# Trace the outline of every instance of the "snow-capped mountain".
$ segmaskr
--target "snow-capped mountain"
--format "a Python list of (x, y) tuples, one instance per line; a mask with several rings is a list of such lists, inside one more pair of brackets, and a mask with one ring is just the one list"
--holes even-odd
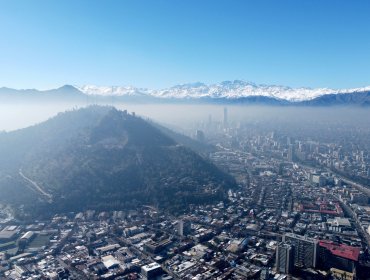
[(146, 95), (158, 98), (181, 99), (193, 99), (206, 98), (223, 99), (236, 100), (242, 98), (262, 96), (292, 102), (299, 102), (312, 100), (318, 97), (330, 94), (347, 93), (361, 92), (370, 91), (370, 87), (337, 90), (328, 88), (293, 88), (284, 86), (270, 85), (259, 85), (244, 81), (237, 80), (233, 81), (225, 81), (220, 83), (208, 85), (199, 82), (174, 86), (170, 88), (155, 90), (146, 89), (131, 87), (119, 87), (93, 86), (89, 85), (81, 86), (74, 86), (83, 93), (90, 95), (115, 96), (125, 96)]
[(145, 94), (149, 94), (149, 91), (146, 89), (142, 89), (130, 86), (101, 86), (89, 85), (85, 85), (83, 86), (73, 86), (77, 89), (83, 93), (90, 95), (114, 96), (136, 95)]
[(117, 102), (148, 103), (191, 103), (232, 104), (242, 104), (312, 106), (334, 106), (338, 105), (342, 106), (351, 105), (370, 106), (370, 86), (361, 88), (335, 90), (328, 88), (293, 88), (284, 86), (268, 85), (259, 85), (244, 81), (237, 80), (233, 81), (225, 81), (220, 83), (207, 85), (199, 82), (179, 85), (164, 89), (154, 90), (129, 86), (96, 86), (92, 85), (78, 86), (65, 85), (59, 88), (42, 91), (31, 89), (20, 90), (2, 87), (0, 90), (0, 102), (4, 103), (11, 102), (71, 102), (84, 104), (92, 102), (108, 103)]

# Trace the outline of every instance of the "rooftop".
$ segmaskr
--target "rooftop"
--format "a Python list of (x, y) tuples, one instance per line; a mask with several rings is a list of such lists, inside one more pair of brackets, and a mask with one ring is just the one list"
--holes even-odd
[(154, 262), (152, 263), (151, 263), (142, 267), (142, 270), (147, 271), (149, 271), (157, 269), (161, 267), (158, 263)]
[(359, 247), (354, 247), (342, 244), (338, 244), (331, 241), (324, 240), (320, 240), (322, 241), (319, 241), (319, 246), (321, 246), (329, 250), (332, 254), (337, 256), (355, 261), (358, 261), (359, 256), (361, 248)]

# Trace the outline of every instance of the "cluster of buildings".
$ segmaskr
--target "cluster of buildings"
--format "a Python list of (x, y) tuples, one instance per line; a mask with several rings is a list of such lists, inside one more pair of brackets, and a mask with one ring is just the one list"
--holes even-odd
[[(233, 174), (244, 186), (244, 192), (248, 193), (246, 200), (250, 206), (254, 205), (251, 211), (256, 218), (254, 228), (258, 229), (255, 234), (260, 237), (275, 234), (278, 241), (275, 262), (275, 272), (290, 277), (318, 279), (368, 279), (370, 273), (368, 248), (370, 244), (369, 211), (369, 190), (365, 184), (359, 184), (350, 180), (356, 177), (368, 179), (369, 161), (365, 148), (360, 146), (346, 146), (338, 150), (339, 144), (322, 144), (311, 140), (299, 141), (282, 135), (278, 136), (273, 132), (266, 132), (253, 125), (243, 129), (240, 125), (216, 130), (206, 131), (206, 138), (220, 149), (209, 156), (219, 167)], [(337, 162), (349, 162), (352, 169), (341, 169)], [(337, 159), (333, 161), (321, 161), (332, 157)], [(352, 172), (357, 168), (358, 173)]]
[(258, 127), (251, 127), (247, 130), (232, 125), (225, 109), (223, 122), (214, 128), (211, 119), (208, 126), (213, 132), (198, 129), (194, 137), (213, 144), (218, 148), (209, 154), (209, 159), (221, 168), (235, 177), (239, 187), (226, 190), (225, 199), (208, 204), (192, 205), (179, 217), (147, 205), (136, 209), (108, 212), (97, 212), (93, 210), (77, 213), (58, 214), (46, 221), (21, 222), (11, 218), (0, 219), (0, 278), (11, 279), (170, 279), (189, 279), (193, 280), (214, 279), (218, 280), (235, 279), (276, 279), (367, 279), (370, 275), (370, 218), (369, 195), (365, 186), (353, 183), (329, 167), (342, 168), (335, 163), (345, 161), (359, 172), (355, 176), (365, 176), (369, 166), (367, 154), (356, 150), (349, 156), (347, 150), (338, 146), (310, 141), (297, 141), (289, 137), (261, 132)]
[(283, 240), (278, 244), (276, 254), (276, 270), (281, 273), (287, 274), (291, 274), (295, 272), (300, 275), (314, 275), (318, 278), (325, 278), (330, 273), (333, 278), (346, 279), (354, 279), (356, 274), (356, 268), (358, 263), (361, 250), (361, 247), (355, 247), (337, 243), (329, 240), (320, 240), (292, 233), (288, 233), (283, 236)]
[[(244, 180), (239, 189), (229, 189), (227, 200), (209, 205), (193, 205), (190, 212), (180, 217), (173, 217), (149, 206), (130, 211), (100, 212), (91, 211), (55, 216), (49, 221), (43, 221), (26, 224), (13, 221), (3, 225), (0, 232), (1, 252), (1, 274), (8, 279), (282, 279), (290, 277), (318, 279), (333, 279), (337, 277), (344, 279), (356, 279), (368, 271), (366, 244), (355, 226), (357, 220), (346, 216), (345, 211), (313, 211), (309, 208), (301, 208), (301, 204), (326, 205), (335, 208), (348, 194), (338, 187), (320, 187), (311, 183), (307, 176), (307, 169), (286, 164), (282, 167), (277, 161), (274, 169), (258, 158), (243, 153), (239, 155), (240, 168), (244, 170), (246, 162), (250, 174), (238, 177)], [(213, 156), (223, 158), (225, 154), (219, 153)], [(228, 154), (231, 160), (236, 162), (236, 153), (233, 158)], [(239, 173), (235, 165), (232, 172)], [(247, 163), (243, 157), (249, 157)]]

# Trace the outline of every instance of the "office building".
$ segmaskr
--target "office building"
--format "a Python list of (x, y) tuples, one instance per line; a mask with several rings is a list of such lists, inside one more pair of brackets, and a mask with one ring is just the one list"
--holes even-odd
[(294, 250), (293, 246), (287, 243), (282, 242), (280, 243), (279, 243), (276, 249), (276, 270), (279, 274), (280, 273), (288, 274), (292, 272), (294, 264)]
[(318, 243), (315, 239), (291, 233), (286, 233), (283, 238), (283, 241), (292, 245), (294, 249), (294, 267), (299, 268), (315, 268), (317, 263), (317, 257)]
[(177, 228), (178, 234), (181, 236), (185, 236), (189, 234), (191, 230), (191, 223), (189, 221), (180, 219), (179, 221), (178, 219)]
[(319, 251), (318, 256), (320, 268), (325, 269), (329, 269), (333, 268), (339, 270), (345, 271), (350, 273), (354, 273), (358, 262), (361, 249), (360, 247), (354, 247), (343, 244), (338, 244), (331, 241), (325, 240), (319, 240)]
[(144, 278), (144, 279), (149, 280), (157, 279), (157, 277), (161, 276), (163, 273), (161, 266), (157, 263), (154, 262), (147, 265), (141, 267), (141, 273)]

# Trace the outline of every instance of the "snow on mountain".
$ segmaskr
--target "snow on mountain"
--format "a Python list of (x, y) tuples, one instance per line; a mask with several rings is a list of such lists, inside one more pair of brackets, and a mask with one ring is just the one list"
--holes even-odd
[(75, 89), (76, 88), (85, 94), (90, 95), (112, 96), (137, 95), (146, 94), (149, 94), (150, 91), (146, 89), (142, 89), (130, 86), (101, 86), (89, 85), (85, 85), (83, 86), (75, 86)]
[(146, 95), (159, 98), (186, 99), (209, 98), (236, 99), (254, 96), (262, 96), (295, 102), (310, 100), (327, 94), (348, 93), (355, 92), (370, 91), (370, 86), (362, 88), (336, 90), (328, 88), (293, 88), (284, 86), (268, 85), (257, 85), (253, 83), (237, 80), (233, 81), (225, 81), (220, 83), (208, 85), (199, 82), (174, 86), (170, 88), (157, 90), (143, 89), (132, 87), (109, 87), (85, 85), (87, 86), (75, 87), (82, 92), (89, 95), (117, 96), (134, 95)]

